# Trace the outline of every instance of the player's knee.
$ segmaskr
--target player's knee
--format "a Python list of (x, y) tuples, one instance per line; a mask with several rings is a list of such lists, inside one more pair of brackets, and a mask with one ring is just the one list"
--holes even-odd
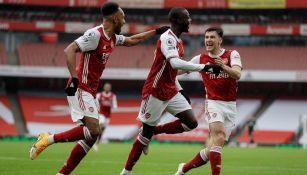
[(101, 134), (101, 130), (100, 127), (96, 127), (98, 128), (93, 128), (89, 129), (92, 139), (96, 140), (99, 135)]
[(195, 120), (191, 122), (191, 129), (193, 129), (197, 128), (198, 124), (197, 120)]
[(105, 128), (105, 125), (103, 124), (99, 124), (99, 127), (102, 132)]
[(218, 131), (215, 135), (215, 139), (214, 137), (215, 143), (214, 144), (216, 145), (223, 146), (226, 139), (226, 135), (225, 132), (221, 131)]
[(191, 120), (187, 126), (190, 130), (191, 130), (195, 129), (198, 125), (198, 124), (197, 120), (192, 120), (192, 122)]

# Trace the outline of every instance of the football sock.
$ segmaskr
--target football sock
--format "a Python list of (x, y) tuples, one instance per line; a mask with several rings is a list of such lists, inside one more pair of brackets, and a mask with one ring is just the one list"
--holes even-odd
[(218, 146), (212, 146), (210, 150), (210, 161), (212, 173), (212, 175), (220, 175), (221, 167), (221, 160), (222, 162), (221, 155), (222, 147)]
[(61, 173), (65, 175), (69, 175), (76, 167), (85, 156), (90, 149), (93, 144), (92, 145), (88, 145), (84, 140), (80, 140), (75, 146), (72, 151), (68, 159), (62, 168), (59, 173)]
[(155, 135), (163, 133), (170, 134), (181, 133), (185, 131), (189, 131), (190, 129), (179, 120), (175, 120), (175, 121), (161, 125), (159, 125), (155, 127), (155, 131), (154, 133)]
[(140, 134), (139, 134), (133, 145), (132, 149), (131, 150), (127, 161), (125, 167), (126, 170), (131, 171), (133, 167), (136, 163), (140, 157), (142, 153), (143, 148), (149, 144), (150, 140), (147, 138), (146, 138)]
[(208, 160), (208, 158), (206, 154), (205, 155), (205, 150), (202, 150), (198, 153), (197, 153), (195, 157), (183, 166), (182, 172), (183, 171), (185, 173), (189, 171), (191, 169), (199, 167), (206, 164)]
[[(92, 140), (91, 134), (90, 133), (87, 127), (83, 126), (79, 126), (74, 128), (73, 128), (67, 131), (59, 133), (53, 135), (53, 141), (56, 143), (59, 142), (71, 142), (79, 140)], [(51, 140), (52, 140), (52, 139), (48, 139), (48, 141)]]

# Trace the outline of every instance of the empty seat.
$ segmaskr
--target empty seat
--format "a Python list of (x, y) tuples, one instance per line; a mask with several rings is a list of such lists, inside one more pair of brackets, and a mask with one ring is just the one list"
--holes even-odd
[(5, 48), (3, 44), (1, 42), (0, 44), (0, 65), (4, 65), (7, 64), (7, 53)]
[[(237, 50), (240, 54), (242, 59), (242, 64), (245, 70), (307, 70), (307, 60), (306, 62), (307, 48), (300, 46), (287, 47), (271, 46), (226, 46), (225, 48), (229, 49), (233, 49)], [(194, 53), (198, 54), (203, 52), (203, 47)]]
[(0, 132), (0, 136), (13, 136), (18, 135), (15, 122), (11, 109), (8, 98), (5, 96), (1, 95), (0, 98)]

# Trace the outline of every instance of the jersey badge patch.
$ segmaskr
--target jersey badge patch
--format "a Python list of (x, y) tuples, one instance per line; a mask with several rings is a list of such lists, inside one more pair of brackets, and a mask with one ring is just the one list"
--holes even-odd
[(168, 38), (166, 41), (167, 46), (171, 46), (175, 47), (175, 40), (172, 38)]
[(94, 108), (93, 107), (89, 107), (89, 111), (92, 112), (94, 112)]

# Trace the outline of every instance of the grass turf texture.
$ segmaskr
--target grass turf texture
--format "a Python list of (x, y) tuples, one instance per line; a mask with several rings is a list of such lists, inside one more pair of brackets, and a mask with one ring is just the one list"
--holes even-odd
[[(267, 148), (223, 148), (223, 154), (222, 175), (307, 175), (307, 150), (297, 149)], [(30, 160), (28, 151), (33, 142), (6, 142), (0, 141), (0, 175), (55, 175), (67, 159), (74, 144), (70, 143), (57, 144), (49, 147), (35, 160)], [(200, 149), (202, 145), (172, 144), (156, 144), (150, 146), (150, 151), (148, 156), (143, 155), (135, 167), (132, 175), (174, 175), (180, 162), (185, 162), (191, 159)], [(131, 144), (118, 144), (101, 144), (98, 152), (90, 151), (86, 157), (74, 171), (72, 175), (118, 175), (122, 169), (131, 148)], [(188, 173), (190, 175), (210, 175), (210, 164), (193, 170)]]

